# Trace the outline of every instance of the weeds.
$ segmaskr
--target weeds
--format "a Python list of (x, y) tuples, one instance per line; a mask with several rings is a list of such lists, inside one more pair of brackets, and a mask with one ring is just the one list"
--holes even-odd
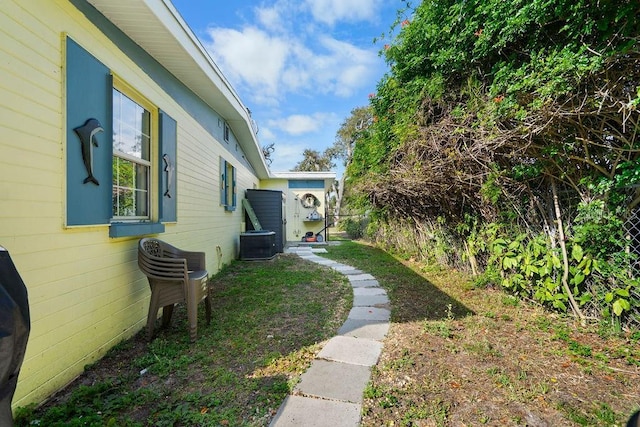
[(423, 325), (425, 332), (432, 333), (439, 336), (443, 338), (453, 338), (453, 322), (454, 318), (452, 310), (452, 304), (447, 305), (446, 315), (444, 319), (435, 321), (425, 321)]

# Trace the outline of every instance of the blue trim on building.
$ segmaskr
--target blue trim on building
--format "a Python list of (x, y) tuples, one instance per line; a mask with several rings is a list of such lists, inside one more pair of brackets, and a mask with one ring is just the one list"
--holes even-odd
[(288, 188), (293, 189), (325, 189), (324, 180), (288, 180)]
[(116, 222), (111, 224), (109, 230), (109, 237), (113, 238), (124, 237), (139, 236), (162, 233), (166, 230), (164, 224), (160, 223), (128, 223)]

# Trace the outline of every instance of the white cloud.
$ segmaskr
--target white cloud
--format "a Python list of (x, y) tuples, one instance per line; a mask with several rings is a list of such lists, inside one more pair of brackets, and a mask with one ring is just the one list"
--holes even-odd
[(277, 95), (280, 90), (280, 77), (283, 71), (287, 57), (290, 55), (290, 46), (284, 39), (271, 36), (267, 33), (254, 27), (247, 27), (241, 31), (225, 28), (211, 28), (207, 31), (212, 40), (210, 51), (213, 57), (226, 75), (237, 83), (244, 83), (252, 89), (260, 89), (266, 97)]
[(379, 59), (373, 49), (367, 50), (327, 36), (319, 36), (317, 40), (318, 44), (312, 47), (303, 45), (299, 40), (283, 35), (273, 35), (254, 27), (247, 27), (241, 31), (223, 28), (212, 28), (208, 30), (212, 40), (209, 48), (212, 56), (233, 84), (247, 88), (254, 102), (264, 105), (275, 105), (288, 93), (311, 93), (328, 94), (344, 97), (350, 96), (357, 90), (370, 83), (378, 73)]
[(367, 84), (377, 75), (378, 67), (378, 55), (372, 51), (359, 48), (351, 44), (328, 37), (322, 37), (319, 42), (329, 52), (323, 56), (315, 56), (312, 60), (312, 69), (315, 70), (314, 81), (326, 87), (326, 91), (341, 97), (351, 96), (356, 90)]
[(272, 142), (276, 139), (276, 135), (272, 132), (270, 128), (266, 127), (264, 127), (259, 129), (259, 134), (258, 132), (259, 139), (261, 144), (267, 144)]
[(276, 8), (256, 8), (256, 16), (259, 23), (267, 29), (275, 31), (281, 28), (282, 18), (279, 12)]
[(335, 120), (335, 115), (328, 113), (316, 113), (312, 115), (292, 115), (285, 118), (270, 120), (268, 123), (269, 126), (280, 130), (290, 135), (297, 136), (305, 134), (317, 132), (319, 130), (324, 128), (328, 122)]
[(382, 3), (382, 0), (306, 0), (306, 3), (310, 9), (315, 20), (329, 25), (333, 25), (337, 22), (342, 21), (350, 22), (365, 21), (374, 21), (378, 13), (378, 10)]

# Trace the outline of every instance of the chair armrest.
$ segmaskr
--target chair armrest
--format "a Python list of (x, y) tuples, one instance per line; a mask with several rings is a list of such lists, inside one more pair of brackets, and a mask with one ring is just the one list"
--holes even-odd
[(180, 256), (186, 259), (187, 265), (188, 270), (193, 271), (202, 270), (206, 270), (206, 266), (205, 253), (201, 252), (181, 251)]

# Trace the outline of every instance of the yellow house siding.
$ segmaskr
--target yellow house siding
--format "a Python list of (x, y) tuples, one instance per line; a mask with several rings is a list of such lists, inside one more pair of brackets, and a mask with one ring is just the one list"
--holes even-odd
[[(213, 273), (237, 256), (239, 234), (242, 230), (243, 214), (240, 204), (246, 188), (256, 188), (258, 179), (229, 150), (235, 148), (216, 140), (75, 8), (66, 0), (3, 0), (0, 10), (0, 78), (0, 193), (0, 244), (8, 249), (28, 289), (31, 319), (31, 332), (13, 406), (41, 401), (82, 372), (84, 366), (97, 360), (113, 345), (139, 331), (145, 323), (149, 296), (148, 283), (137, 267), (137, 238), (109, 239), (107, 226), (65, 228), (65, 163), (66, 137), (64, 103), (64, 35), (67, 34), (155, 105), (168, 113), (178, 124), (177, 178), (178, 222), (167, 226), (160, 238), (185, 249), (206, 251), (208, 270)], [(220, 203), (220, 156), (231, 162), (237, 170), (237, 210), (228, 213)], [(221, 247), (222, 259), (218, 262), (216, 246)]]
[[(207, 251), (208, 270), (215, 272), (219, 269), (215, 248), (220, 245), (223, 257), (222, 262), (227, 263), (237, 257), (239, 235), (243, 219), (240, 204), (246, 188), (253, 188), (256, 178), (227, 150), (228, 144), (216, 141), (196, 122), (189, 116), (182, 120), (178, 120), (179, 158), (179, 170), (187, 169), (184, 173), (179, 173), (178, 178), (179, 195), (178, 200), (179, 223), (181, 230), (195, 231), (197, 235), (189, 238), (189, 244)], [(225, 210), (220, 204), (220, 157), (232, 163), (237, 170), (237, 210), (230, 212)], [(206, 233), (202, 233), (203, 225), (209, 228)]]

